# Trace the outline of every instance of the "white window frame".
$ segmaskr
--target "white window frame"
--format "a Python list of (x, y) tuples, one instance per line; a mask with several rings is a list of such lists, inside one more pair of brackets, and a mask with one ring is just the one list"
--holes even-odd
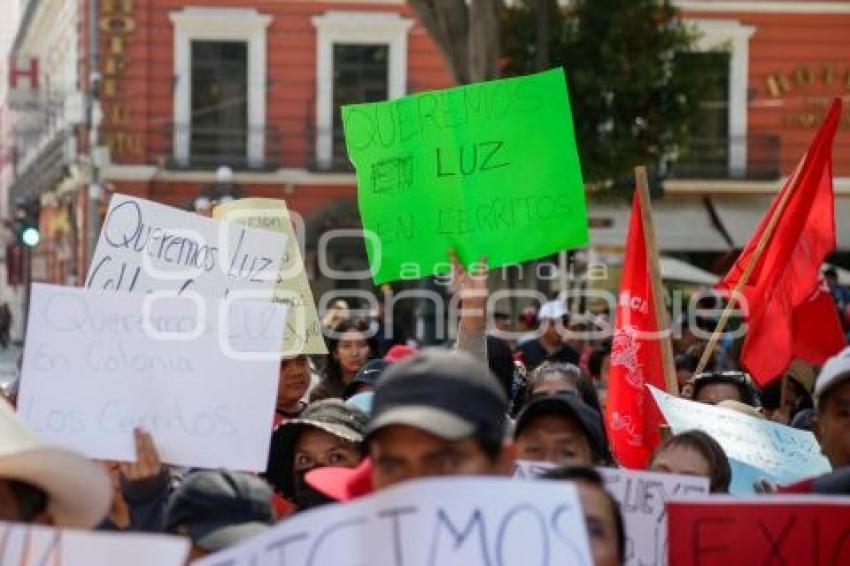
[(728, 103), (729, 107), (728, 118), (729, 145), (728, 164), (730, 175), (735, 176), (745, 174), (747, 166), (747, 124), (749, 77), (749, 40), (757, 28), (745, 25), (738, 20), (712, 19), (687, 19), (686, 21), (695, 26), (700, 35), (697, 44), (697, 49), (705, 51), (722, 49), (730, 54), (728, 81)]
[(187, 7), (180, 11), (171, 12), (169, 16), (174, 26), (174, 69), (176, 84), (174, 91), (174, 124), (185, 128), (175, 127), (173, 138), (174, 158), (179, 165), (186, 166), (190, 160), (191, 120), (191, 44), (192, 40), (213, 41), (246, 41), (248, 58), (247, 81), (247, 124), (248, 128), (247, 151), (248, 164), (252, 167), (261, 167), (264, 163), (266, 111), (267, 36), (266, 29), (272, 21), (272, 16), (261, 14), (256, 9)]
[(360, 45), (385, 44), (389, 47), (388, 68), (388, 99), (395, 99), (405, 95), (407, 88), (407, 63), (408, 33), (413, 24), (411, 19), (403, 18), (398, 13), (329, 11), (312, 19), (313, 24), (317, 30), (317, 77), (315, 153), (318, 168), (324, 170), (331, 168), (333, 161), (333, 48), (335, 44), (351, 44)]

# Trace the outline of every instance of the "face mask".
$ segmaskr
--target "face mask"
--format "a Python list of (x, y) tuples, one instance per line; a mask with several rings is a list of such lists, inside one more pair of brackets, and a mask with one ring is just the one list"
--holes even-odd
[(293, 502), (299, 512), (304, 510), (336, 502), (327, 496), (311, 487), (306, 481), (305, 476), (308, 472), (315, 468), (296, 472), (294, 479), (294, 485)]

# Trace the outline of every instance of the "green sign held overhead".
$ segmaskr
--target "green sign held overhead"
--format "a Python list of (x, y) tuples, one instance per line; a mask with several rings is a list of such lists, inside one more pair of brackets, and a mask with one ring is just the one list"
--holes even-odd
[(357, 171), (359, 209), (366, 234), (366, 246), (375, 283), (448, 273), (448, 250), (454, 250), (463, 264), (469, 266), (485, 255), (491, 267), (535, 259), (566, 249), (588, 244), (588, 230), (584, 190), (563, 69), (538, 74), (416, 94), (393, 101), (342, 107), (347, 152)]

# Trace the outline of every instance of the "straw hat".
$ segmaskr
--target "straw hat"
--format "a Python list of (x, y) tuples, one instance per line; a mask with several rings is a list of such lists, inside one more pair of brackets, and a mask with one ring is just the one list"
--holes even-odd
[(48, 495), (48, 508), (57, 527), (86, 529), (98, 525), (107, 514), (110, 507), (112, 492), (110, 480), (101, 466), (83, 456), (65, 449), (45, 445), (36, 435), (20, 421), (9, 404), (0, 399), (0, 480), (16, 480), (26, 482), (43, 490)]

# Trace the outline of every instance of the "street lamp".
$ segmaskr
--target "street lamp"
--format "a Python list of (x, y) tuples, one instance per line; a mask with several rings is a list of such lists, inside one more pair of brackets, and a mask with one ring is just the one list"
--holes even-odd
[(208, 211), (214, 203), (223, 204), (227, 203), (242, 197), (243, 191), (241, 187), (234, 182), (234, 174), (232, 169), (228, 166), (224, 165), (217, 168), (216, 173), (216, 182), (206, 186), (201, 189), (198, 196), (194, 202), (195, 211), (199, 213), (204, 213)]

